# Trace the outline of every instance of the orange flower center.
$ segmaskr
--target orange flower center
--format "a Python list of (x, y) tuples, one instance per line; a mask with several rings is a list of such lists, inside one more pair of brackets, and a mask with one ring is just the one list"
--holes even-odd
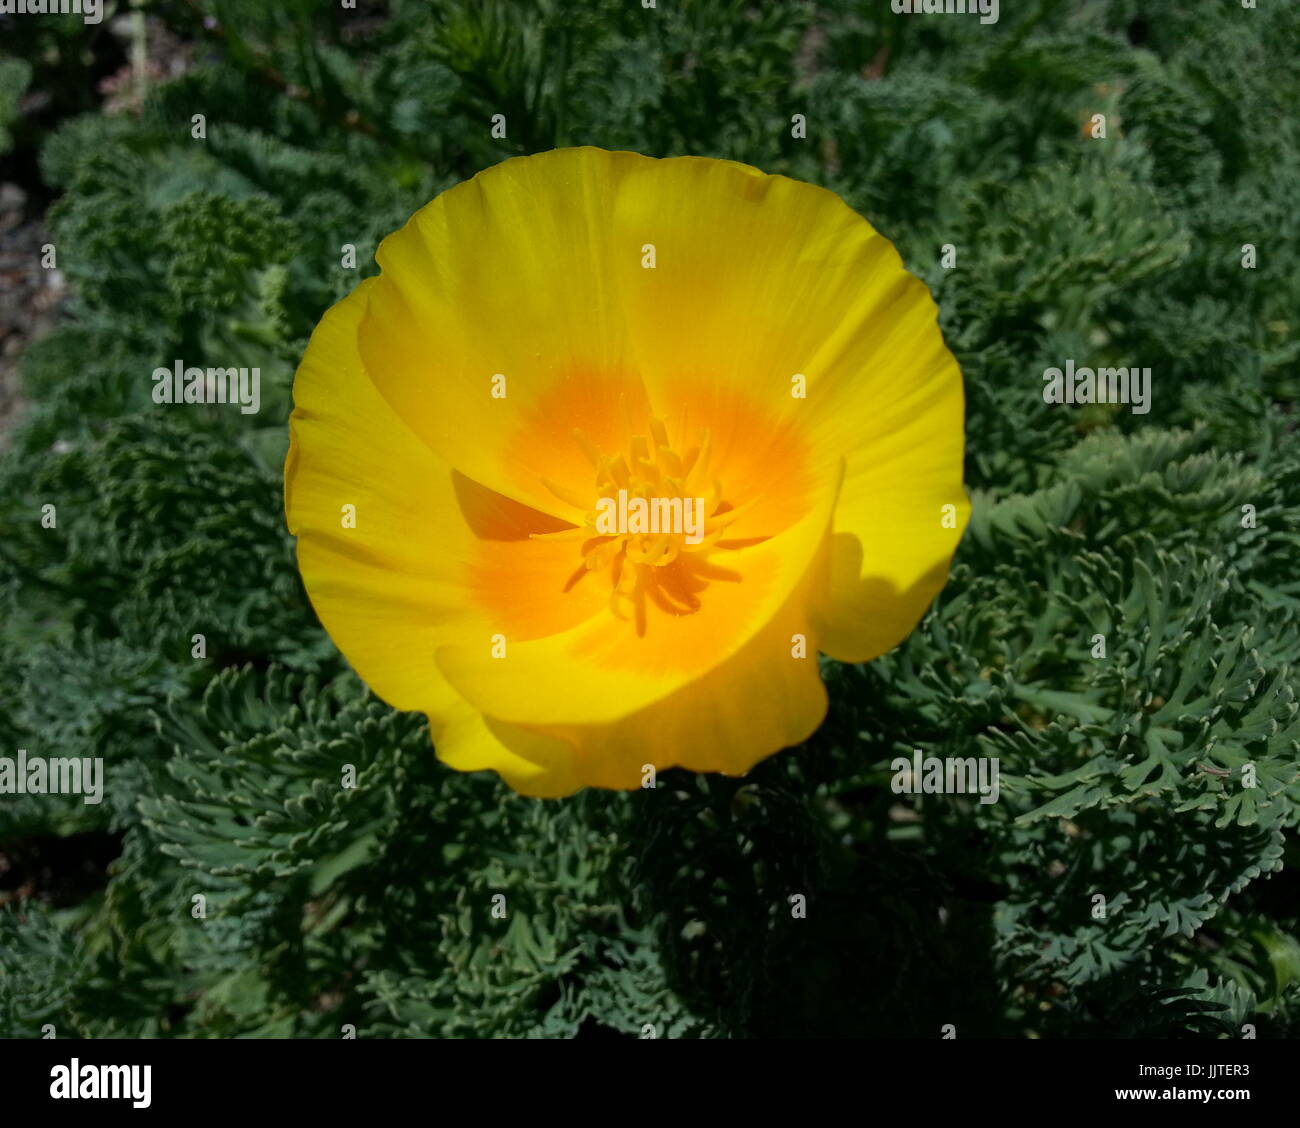
[(580, 545), (581, 564), (566, 586), (566, 591), (589, 574), (607, 575), (611, 586), (610, 606), (618, 617), (635, 619), (638, 634), (644, 634), (647, 603), (675, 616), (693, 613), (700, 608), (699, 594), (711, 580), (739, 580), (739, 575), (709, 562), (710, 553), (731, 547), (721, 539), (727, 527), (745, 510), (726, 501), (721, 483), (709, 477), (710, 440), (708, 431), (682, 453), (672, 446), (662, 420), (650, 419), (648, 435), (633, 436), (626, 453), (602, 453), (584, 432), (575, 428), (573, 436), (595, 468), (596, 504), (591, 508), (590, 499), (546, 481), (547, 488), (562, 500), (589, 511), (583, 527), (535, 535), (539, 539), (574, 541)]

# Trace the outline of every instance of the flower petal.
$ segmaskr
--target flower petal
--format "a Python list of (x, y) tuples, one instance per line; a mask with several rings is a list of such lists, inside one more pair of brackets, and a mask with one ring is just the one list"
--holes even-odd
[(757, 545), (709, 556), (709, 564), (729, 574), (709, 575), (695, 612), (674, 615), (647, 598), (644, 623), (606, 609), (567, 632), (510, 645), (506, 660), (494, 659), (486, 646), (449, 645), (438, 649), (437, 662), (449, 681), (473, 706), (500, 720), (532, 726), (566, 726), (610, 723), (640, 711), (719, 667), (737, 654), (777, 616), (819, 563), (839, 485), (837, 480), (798, 523)]
[[(285, 473), (286, 511), (290, 532), (297, 536), (299, 567), (317, 615), (343, 653), (375, 692), (399, 709), (425, 708), (452, 700), (434, 661), (435, 648), (453, 641), (491, 646), (492, 637), (528, 638), (568, 629), (607, 605), (596, 590), (573, 592), (563, 602), (553, 597), (573, 570), (572, 547), (531, 538), (530, 533), (564, 529), (563, 523), (494, 494), (456, 474), (399, 419), (368, 378), (357, 353), (356, 332), (374, 288), (371, 279), (327, 312), (313, 335), (298, 372)], [(354, 506), (355, 528), (344, 524), (344, 506)]]
[(609, 263), (618, 255), (635, 256), (637, 248), (620, 246), (610, 224), (617, 181), (625, 164), (646, 158), (574, 148), (506, 161), (443, 193), (383, 242), (376, 257), (382, 268), (371, 309), (360, 330), (361, 354), (378, 387), (403, 419), (453, 467), (495, 491), (544, 512), (573, 521), (582, 520), (582, 508), (559, 499), (543, 485), (548, 479), (570, 489), (592, 489), (592, 466), (572, 432), (582, 429), (600, 449), (622, 451), (648, 420), (648, 405), (638, 373), (631, 367), (620, 297), (612, 290)]

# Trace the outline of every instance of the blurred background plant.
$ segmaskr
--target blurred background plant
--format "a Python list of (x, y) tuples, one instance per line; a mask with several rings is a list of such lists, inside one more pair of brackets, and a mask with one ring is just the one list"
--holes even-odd
[[(10, 215), (5, 310), (21, 359), (21, 409), (0, 466), (0, 754), (104, 757), (107, 799), (0, 798), (0, 1034), (182, 1037), (392, 1035), (827, 1035), (1057, 1037), (1236, 1036), (1248, 1021), (1265, 1037), (1300, 1033), (1300, 880), (1297, 875), (1300, 445), (1296, 433), (1300, 7), (1135, 0), (1003, 5), (1000, 20), (893, 16), (885, 0), (580, 2), (108, 0), (102, 25), (54, 16), (0, 16), (0, 147)], [(508, 156), (571, 144), (732, 158), (833, 188), (881, 229), (934, 291), (967, 380), (971, 523), (948, 587), (907, 643), (867, 667), (826, 666), (833, 710), (817, 736), (738, 780), (665, 773), (657, 790), (538, 803), (436, 763), (422, 718), (396, 713), (368, 695), (323, 635), (302, 592), (283, 525), (279, 479), (294, 366), (322, 311), (372, 271), (376, 242), (439, 191)], [(262, 368), (262, 413), (154, 406), (150, 373), (181, 355)], [(1066, 359), (1153, 369), (1153, 410), (1048, 407), (1041, 370)], [(1002, 800), (893, 794), (890, 760), (912, 754), (1000, 757)], [(36, 293), (67, 283), (55, 328), (36, 333)], [(47, 239), (57, 250), (57, 272), (32, 267)], [(355, 790), (337, 786), (344, 763), (360, 772)], [(1104, 141), (1084, 127), (1105, 113)]]

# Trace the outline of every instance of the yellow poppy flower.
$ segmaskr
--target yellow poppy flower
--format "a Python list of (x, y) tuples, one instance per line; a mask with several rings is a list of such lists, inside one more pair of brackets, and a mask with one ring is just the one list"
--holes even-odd
[(876, 657), (906, 637), (942, 585), (969, 511), (962, 485), (963, 399), (959, 368), (942, 340), (932, 299), (887, 240), (828, 191), (733, 162), (575, 148), (509, 160), (438, 196), (378, 248), (380, 272), (331, 309), (316, 329), (297, 374), (285, 487), (287, 515), (305, 584), (322, 623), (361, 677), (393, 707), (427, 712), (439, 757), (457, 770), (493, 769), (522, 794), (557, 797), (585, 786), (637, 788), (645, 765), (742, 774), (763, 757), (810, 737), (827, 710), (816, 654), (856, 663)]

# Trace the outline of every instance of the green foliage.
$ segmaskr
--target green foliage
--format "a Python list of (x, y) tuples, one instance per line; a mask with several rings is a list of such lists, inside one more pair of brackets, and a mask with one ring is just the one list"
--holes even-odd
[[(0, 1033), (111, 1036), (301, 1036), (540, 1036), (934, 1035), (948, 1022), (967, 1035), (1231, 1037), (1250, 1021), (1267, 1037), (1300, 1032), (1300, 707), (1300, 443), (1296, 423), (1300, 144), (1297, 9), (1144, 0), (1004, 5), (996, 29), (962, 17), (893, 17), (886, 4), (596, 3), (332, 3), (201, 0), (145, 5), (154, 23), (192, 43), (193, 66), (152, 89), (139, 111), (104, 114), (70, 94), (40, 156), (60, 263), (74, 294), (59, 327), (23, 357), (28, 409), (0, 472), (0, 752), (103, 757), (106, 802), (27, 796), (0, 799), (0, 851), (10, 863), (0, 906)], [(909, 640), (867, 667), (824, 664), (832, 711), (815, 738), (734, 780), (665, 773), (654, 791), (537, 802), (435, 762), (422, 716), (394, 713), (358, 684), (313, 618), (284, 528), (279, 477), (293, 368), (322, 310), (372, 272), (376, 243), (439, 190), (516, 153), (587, 143), (664, 155), (688, 152), (737, 159), (832, 187), (882, 229), (934, 291), (966, 380), (972, 520), (947, 587)], [(90, 50), (56, 22), (24, 25), (0, 71), (0, 144), (24, 137), (18, 95), (63, 79)], [(198, 355), (262, 369), (261, 414), (153, 404), (152, 370)], [(1152, 412), (1044, 404), (1041, 370), (1064, 359), (1153, 369)], [(999, 758), (1001, 800), (894, 794), (892, 760), (914, 754)], [(1092, 113), (1108, 115), (1106, 141), (1084, 135)]]
[(19, 102), (31, 78), (32, 71), (30, 65), (22, 59), (14, 58), (2, 58), (0, 62), (0, 156), (11, 148), (13, 139), (9, 129), (20, 116)]

